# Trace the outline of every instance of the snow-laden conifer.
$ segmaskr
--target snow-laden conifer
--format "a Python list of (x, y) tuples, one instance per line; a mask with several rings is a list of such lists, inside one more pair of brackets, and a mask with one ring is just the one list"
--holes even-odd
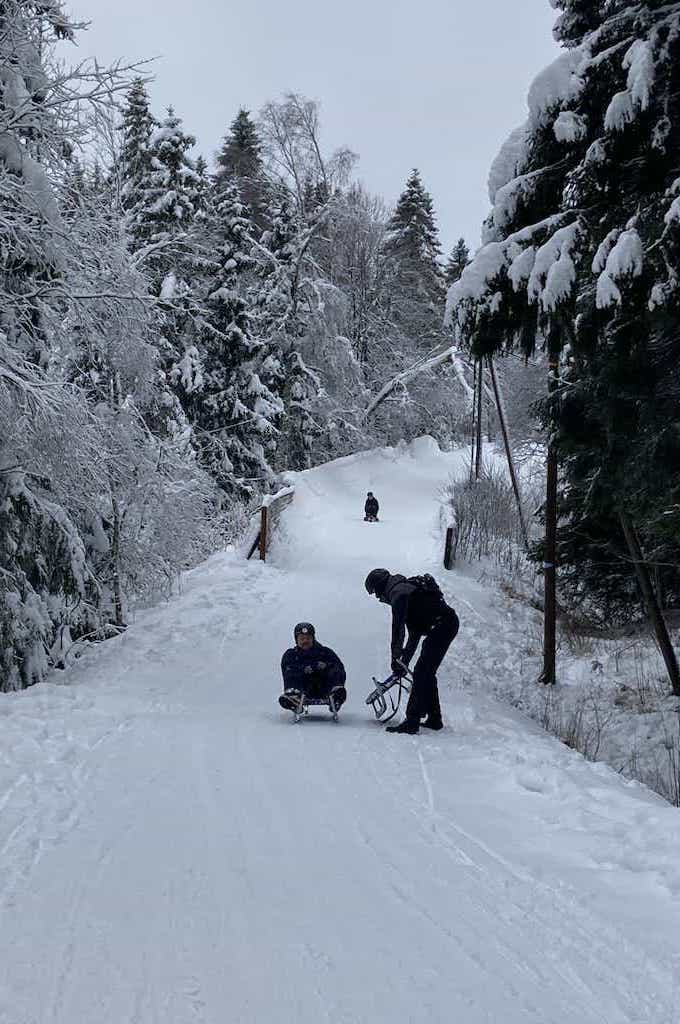
[(265, 488), (273, 478), (270, 462), (276, 446), (282, 404), (278, 395), (269, 388), (267, 380), (273, 381), (277, 373), (266, 347), (258, 338), (249, 306), (248, 287), (254, 264), (251, 252), (254, 227), (234, 182), (224, 182), (216, 199), (211, 230), (217, 246), (213, 270), (206, 283), (205, 309), (198, 341), (203, 355), (202, 383), (195, 389), (190, 405), (197, 431), (204, 464), (226, 492), (247, 497)]

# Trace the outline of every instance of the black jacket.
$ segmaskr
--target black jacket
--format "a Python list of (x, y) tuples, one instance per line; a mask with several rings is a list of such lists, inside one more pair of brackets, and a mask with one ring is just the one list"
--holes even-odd
[(304, 690), (306, 684), (312, 679), (316, 681), (323, 679), (329, 686), (342, 685), (346, 679), (346, 673), (343, 664), (335, 652), (331, 649), (315, 642), (310, 649), (305, 651), (296, 646), (285, 651), (281, 663), (281, 667), (285, 689), (293, 689)]
[(370, 497), (366, 499), (365, 506), (365, 515), (377, 515), (379, 508), (379, 503), (375, 497)]
[[(391, 657), (408, 664), (413, 655), (422, 636), (426, 635), (443, 616), (455, 616), (455, 612), (438, 594), (420, 590), (402, 575), (390, 575), (380, 598), (381, 602), (389, 604), (392, 609)], [(408, 631), (408, 640), (404, 646), (405, 631)]]

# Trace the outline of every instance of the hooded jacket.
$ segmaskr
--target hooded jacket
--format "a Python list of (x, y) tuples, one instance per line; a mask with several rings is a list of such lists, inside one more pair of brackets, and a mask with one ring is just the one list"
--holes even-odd
[(329, 686), (341, 685), (345, 683), (346, 677), (345, 669), (340, 659), (332, 649), (319, 644), (315, 641), (311, 648), (304, 650), (297, 646), (286, 650), (282, 658), (281, 667), (285, 689), (305, 690), (305, 686), (310, 680), (327, 682)]

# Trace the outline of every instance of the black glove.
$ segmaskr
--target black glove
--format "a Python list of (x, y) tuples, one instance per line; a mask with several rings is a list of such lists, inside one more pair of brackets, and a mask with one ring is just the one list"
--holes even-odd
[(403, 664), (401, 663), (401, 659), (396, 657), (392, 659), (391, 665), (391, 669), (394, 676), (401, 679), (406, 675), (407, 670)]

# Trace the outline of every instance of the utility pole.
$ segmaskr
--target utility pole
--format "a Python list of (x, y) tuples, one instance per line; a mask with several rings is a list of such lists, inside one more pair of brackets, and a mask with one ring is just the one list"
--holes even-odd
[(546, 685), (554, 685), (556, 681), (556, 578), (557, 502), (558, 461), (556, 444), (554, 438), (557, 416), (556, 404), (559, 387), (559, 363), (558, 352), (552, 344), (549, 351), (549, 371), (548, 388), (550, 412), (546, 475), (545, 534), (545, 548), (543, 568), (544, 574), (544, 630), (543, 669), (539, 681)]
[(516, 501), (525, 546), (528, 550), (529, 544), (528, 533), (514, 461), (512, 453), (504, 405), (497, 378), (492, 356), (488, 355), (487, 363), (504, 444), (510, 477)]
[(680, 673), (676, 656), (652, 583), (636, 531), (627, 514), (621, 510), (619, 518), (629, 551), (634, 565), (639, 587), (649, 620), (665, 663), (674, 695), (680, 696)]

